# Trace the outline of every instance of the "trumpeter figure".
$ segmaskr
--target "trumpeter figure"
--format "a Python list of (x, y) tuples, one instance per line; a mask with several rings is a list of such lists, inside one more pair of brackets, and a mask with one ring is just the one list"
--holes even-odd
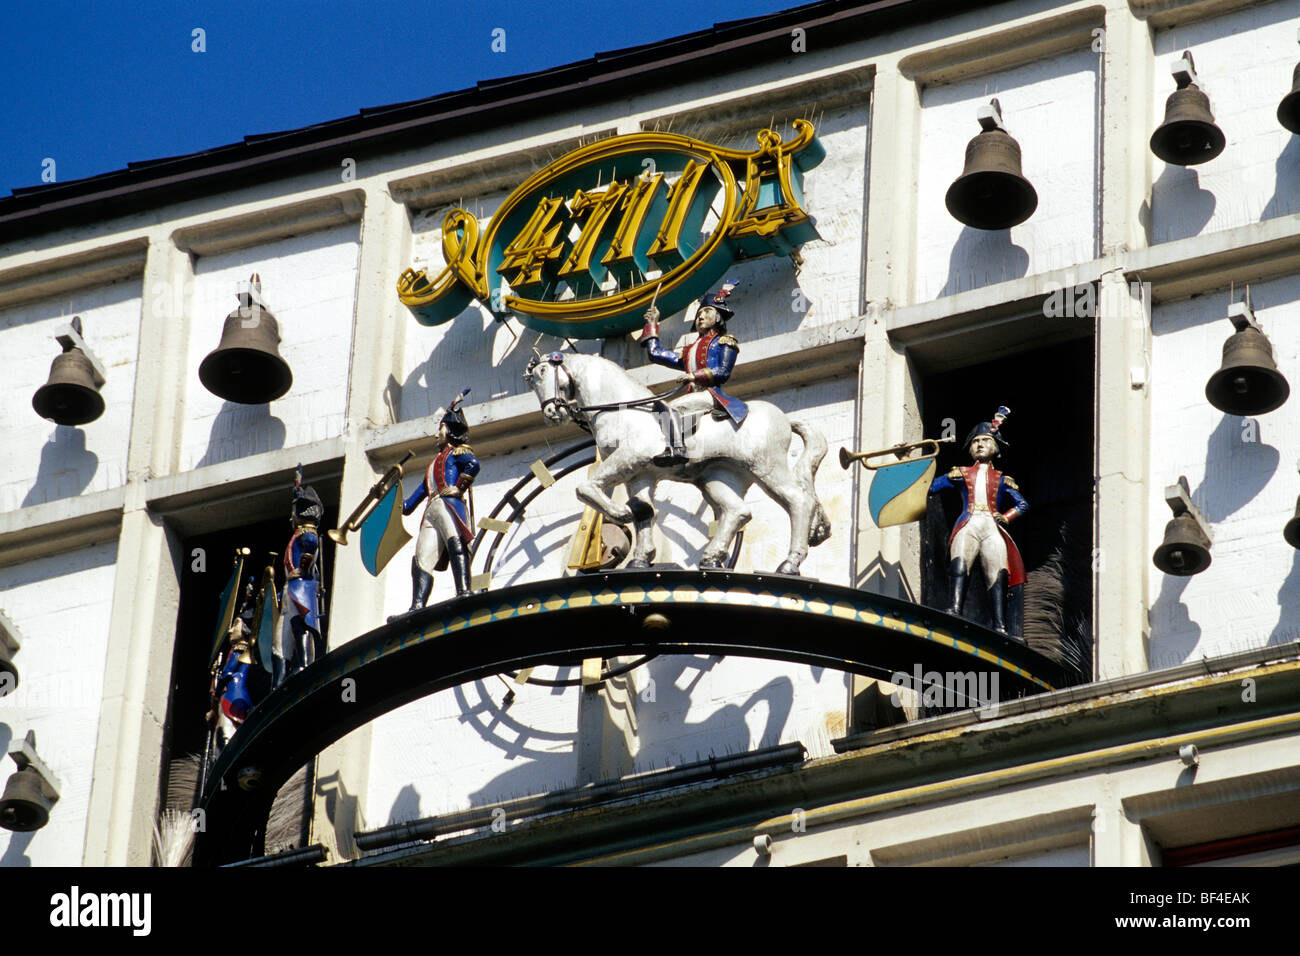
[(324, 515), (323, 503), (314, 488), (302, 485), (301, 465), (296, 473), (290, 519), (293, 532), (283, 556), (286, 581), (281, 602), (282, 622), (279, 640), (273, 651), (273, 678), (278, 688), (288, 677), (314, 662), (323, 652), (321, 597), (322, 593), (321, 542), (318, 529)]
[(468, 442), (469, 434), (468, 424), (460, 405), (469, 391), (468, 387), (452, 401), (447, 412), (441, 416), (435, 439), (437, 453), (425, 473), (424, 478), (403, 504), (403, 515), (410, 515), (423, 500), (429, 499), (421, 521), (412, 563), (413, 597), (409, 613), (425, 607), (432, 589), (433, 572), (451, 568), (458, 597), (470, 592), (469, 546), (473, 539), (473, 520), (470, 487), (479, 473), (480, 464)]
[(660, 314), (654, 304), (646, 311), (640, 342), (653, 363), (682, 371), (679, 381), (692, 393), (700, 393), (702, 400), (693, 401), (690, 396), (675, 403), (672, 414), (664, 415), (669, 448), (652, 460), (659, 465), (676, 465), (688, 461), (680, 414), (688, 411), (713, 409), (715, 417), (730, 420), (738, 427), (749, 412), (744, 402), (728, 395), (720, 388), (730, 379), (739, 351), (739, 343), (735, 337), (727, 333), (727, 322), (734, 317), (734, 312), (727, 304), (727, 298), (738, 283), (729, 279), (719, 291), (702, 296), (692, 324), (698, 337), (678, 351), (660, 345), (658, 321)]
[[(966, 437), (965, 445), (972, 459), (972, 465), (952, 468), (947, 474), (934, 479), (929, 489), (932, 495), (947, 489), (956, 489), (962, 498), (962, 510), (949, 538), (949, 568), (952, 598), (948, 613), (960, 616), (969, 572), (978, 559), (988, 588), (994, 630), (1007, 635), (1007, 608), (1014, 602), (1015, 611), (1019, 610), (1020, 588), (1025, 579), (1024, 565), (1019, 552), (1006, 526), (1029, 509), (1014, 480), (993, 466), (993, 461), (1007, 444), (999, 429), (1011, 410), (1001, 405), (991, 420), (977, 424)], [(1013, 616), (1012, 634), (1019, 639), (1020, 614)]]

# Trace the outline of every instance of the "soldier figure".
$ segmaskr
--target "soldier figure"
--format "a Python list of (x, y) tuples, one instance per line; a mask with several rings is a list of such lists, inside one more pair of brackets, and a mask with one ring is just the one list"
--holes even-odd
[[(994, 629), (1007, 635), (1006, 613), (1008, 590), (1024, 583), (1025, 576), (1023, 563), (1017, 547), (1006, 529), (1008, 523), (1029, 509), (1013, 479), (992, 467), (991, 462), (1007, 444), (998, 429), (1011, 410), (1001, 405), (991, 422), (982, 422), (972, 429), (964, 442), (974, 462), (971, 466), (954, 468), (931, 483), (930, 494), (952, 487), (962, 495), (962, 512), (951, 533), (949, 544), (952, 603), (947, 613), (960, 615), (969, 570), (978, 557), (988, 583)], [(1001, 510), (1007, 502), (1011, 506), (1007, 511)]]
[[(693, 321), (697, 339), (683, 347), (680, 354), (660, 345), (658, 324), (659, 312), (653, 305), (645, 312), (645, 323), (640, 340), (652, 362), (683, 371), (679, 379), (693, 393), (708, 392), (716, 418), (730, 418), (738, 427), (749, 411), (743, 402), (724, 393), (720, 387), (729, 380), (740, 348), (737, 339), (726, 332), (726, 322), (735, 316), (725, 302), (737, 283), (728, 280), (719, 292), (706, 294), (701, 299)], [(658, 465), (682, 465), (687, 459), (684, 437), (679, 413), (701, 407), (703, 403), (688, 398), (676, 403), (670, 414), (665, 415), (668, 449), (652, 460)]]
[(283, 557), (286, 579), (281, 604), (283, 619), (278, 647), (273, 648), (273, 680), (277, 688), (292, 674), (311, 664), (323, 651), (320, 603), (321, 584), (319, 522), (323, 519), (324, 509), (320, 498), (312, 486), (302, 487), (300, 467), (295, 482), (290, 522), (294, 530)]
[(438, 452), (420, 484), (404, 502), (403, 514), (410, 515), (426, 496), (429, 500), (423, 516), (412, 562), (413, 598), (410, 612), (426, 606), (433, 585), (432, 572), (444, 570), (450, 563), (458, 596), (470, 593), (469, 545), (473, 539), (473, 521), (471, 503), (467, 493), (480, 470), (480, 464), (467, 442), (469, 436), (467, 421), (459, 405), (469, 390), (465, 389), (451, 404), (450, 410), (442, 415), (435, 439)]
[(251, 594), (246, 595), (243, 612), (234, 619), (228, 632), (226, 653), (214, 675), (211, 691), (211, 706), (207, 716), (210, 724), (215, 729), (214, 754), (219, 754), (245, 720), (254, 705), (249, 677), (253, 661), (250, 642), (252, 613)]

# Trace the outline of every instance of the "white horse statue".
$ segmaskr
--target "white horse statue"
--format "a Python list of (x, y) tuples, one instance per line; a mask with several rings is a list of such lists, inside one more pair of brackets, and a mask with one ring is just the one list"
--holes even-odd
[[(831, 528), (814, 490), (814, 476), (828, 448), (825, 438), (816, 428), (790, 418), (770, 402), (748, 402), (749, 412), (738, 429), (730, 420), (716, 420), (702, 403), (707, 393), (689, 395), (671, 404), (677, 409), (703, 411), (698, 427), (686, 439), (687, 462), (660, 466), (652, 460), (666, 448), (659, 410), (663, 407), (649, 389), (636, 383), (621, 366), (599, 356), (555, 352), (532, 359), (523, 375), (540, 401), (544, 418), (552, 425), (571, 419), (589, 428), (600, 452), (600, 463), (577, 489), (577, 497), (613, 521), (635, 526), (635, 542), (626, 567), (648, 568), (655, 557), (650, 530), (654, 519), (653, 490), (661, 479), (697, 485), (716, 517), (716, 529), (701, 556), (700, 568), (723, 568), (728, 544), (753, 515), (743, 499), (754, 482), (787, 512), (792, 527), (788, 555), (776, 573), (796, 575), (810, 548), (829, 538)], [(793, 432), (802, 439), (804, 448), (793, 469), (786, 463)], [(620, 506), (611, 499), (611, 491), (618, 485), (627, 485), (628, 505)]]

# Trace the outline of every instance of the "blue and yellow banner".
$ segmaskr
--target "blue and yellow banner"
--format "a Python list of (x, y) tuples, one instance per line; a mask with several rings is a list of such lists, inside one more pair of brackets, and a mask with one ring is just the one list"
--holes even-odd
[(926, 511), (928, 491), (936, 468), (935, 458), (904, 461), (896, 464), (880, 466), (873, 476), (868, 495), (868, 507), (873, 520), (879, 528), (909, 523), (921, 519)]
[(361, 524), (360, 554), (363, 565), (372, 576), (378, 576), (389, 561), (412, 537), (405, 529), (402, 520), (402, 484), (397, 480)]
[[(940, 442), (953, 440), (944, 438), (939, 440), (925, 439), (871, 452), (852, 453), (842, 448), (840, 452), (840, 464), (847, 469), (855, 459), (873, 474), (867, 496), (868, 509), (875, 524), (882, 528), (909, 523), (923, 518), (927, 508), (929, 489), (935, 473)], [(870, 460), (888, 456), (879, 464)], [(908, 457), (918, 450), (923, 453), (916, 457)]]

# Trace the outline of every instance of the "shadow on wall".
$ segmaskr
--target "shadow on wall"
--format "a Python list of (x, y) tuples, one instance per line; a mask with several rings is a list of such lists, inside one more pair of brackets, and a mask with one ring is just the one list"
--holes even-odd
[[(653, 683), (642, 690), (637, 705), (639, 725), (638, 750), (635, 759), (638, 770), (647, 769), (647, 765), (670, 766), (777, 745), (791, 713), (793, 704), (793, 682), (786, 676), (777, 677), (749, 695), (742, 705), (721, 703), (702, 721), (690, 724), (686, 719), (695, 690), (706, 673), (723, 659), (717, 657), (701, 658), (676, 655), (656, 658), (647, 665), (647, 673)], [(766, 714), (763, 732), (752, 745), (746, 717), (759, 704), (765, 705)], [(684, 688), (678, 686), (681, 679), (691, 668), (697, 671)], [(645, 699), (649, 688), (653, 688), (653, 700)]]
[[(1199, 644), (1202, 632), (1200, 626), (1191, 619), (1188, 608), (1182, 601), (1182, 596), (1192, 580), (1191, 576), (1163, 575), (1160, 594), (1150, 608), (1149, 617), (1153, 633), (1159, 633), (1160, 637), (1151, 643), (1150, 669), (1155, 670), (1171, 667), (1184, 662)], [(1101, 680), (1114, 675), (1104, 675), (1098, 675)]]
[[(723, 659), (716, 657), (676, 656), (656, 658), (646, 666), (651, 681), (639, 694), (636, 702), (639, 753), (635, 757), (637, 768), (674, 766), (711, 756), (750, 751), (750, 733), (744, 717), (759, 704), (767, 706), (764, 728), (755, 748), (777, 745), (793, 706), (793, 685), (789, 677), (778, 677), (750, 695), (743, 705), (721, 704), (703, 721), (689, 724), (685, 719), (693, 693), (703, 675)], [(480, 704), (471, 707), (462, 685), (454, 690), (462, 712), (461, 720), (470, 724), (484, 740), (504, 751), (506, 759), (529, 758), (527, 763), (496, 776), (491, 782), (469, 795), (471, 806), (482, 806), (498, 800), (576, 786), (577, 763), (574, 749), (556, 750), (527, 747), (529, 740), (548, 748), (564, 740), (576, 746), (575, 734), (538, 731), (515, 720), (491, 698), (482, 682), (474, 682), (480, 693)], [(698, 671), (685, 688), (677, 687), (678, 680), (690, 669)], [(525, 686), (515, 691), (530, 694), (547, 693), (543, 687)], [(574, 676), (577, 668), (560, 668), (556, 676)], [(551, 694), (564, 694), (563, 688), (553, 688)]]
[(1262, 221), (1296, 212), (1299, 207), (1295, 198), (1300, 195), (1300, 137), (1291, 135), (1285, 148), (1276, 161), (1276, 179), (1275, 192), (1266, 205), (1260, 217)]
[(499, 361), (493, 362), (496, 339), (502, 325), (495, 317), (485, 322), (485, 313), (476, 303), (442, 326), (444, 333), (432, 349), (427, 359), (412, 370), (401, 387), (397, 421), (405, 421), (428, 416), (451, 400), (463, 387), (473, 387), (472, 403), (520, 394), (528, 389), (521, 377), (537, 333), (529, 333), (514, 322), (508, 328), (519, 337), (512, 340)]
[(271, 415), (269, 404), (245, 405), (225, 401), (212, 423), (207, 450), (194, 467), (202, 467), (284, 448), (286, 427), (283, 421)]
[(1028, 273), (1029, 257), (1026, 250), (1012, 242), (1009, 230), (986, 231), (964, 226), (951, 252), (948, 280), (939, 294), (939, 298), (961, 292), (1023, 277)]
[(1154, 211), (1155, 242), (1166, 242), (1192, 237), (1200, 234), (1215, 212), (1216, 199), (1213, 193), (1200, 188), (1198, 172), (1193, 169), (1167, 164), (1152, 188), (1152, 207)]
[(1292, 559), (1292, 566), (1290, 571), (1278, 593), (1279, 616), (1278, 621), (1268, 640), (1268, 645), (1280, 645), (1300, 640), (1300, 551), (1294, 551)]
[(421, 818), (420, 807), (420, 795), (413, 785), (407, 784), (401, 788), (391, 808), (386, 825), (390, 826), (403, 823), (413, 822)]
[(1224, 520), (1257, 496), (1265, 487), (1276, 471), (1280, 460), (1278, 449), (1264, 443), (1261, 428), (1257, 421), (1225, 414), (1207, 440), (1204, 477), (1201, 482), (1192, 492), (1193, 499), (1211, 524)]
[(99, 462), (98, 457), (86, 448), (86, 436), (82, 429), (70, 426), (56, 426), (40, 453), (40, 462), (35, 482), (21, 503), (21, 507), (77, 496), (83, 492), (95, 476)]

